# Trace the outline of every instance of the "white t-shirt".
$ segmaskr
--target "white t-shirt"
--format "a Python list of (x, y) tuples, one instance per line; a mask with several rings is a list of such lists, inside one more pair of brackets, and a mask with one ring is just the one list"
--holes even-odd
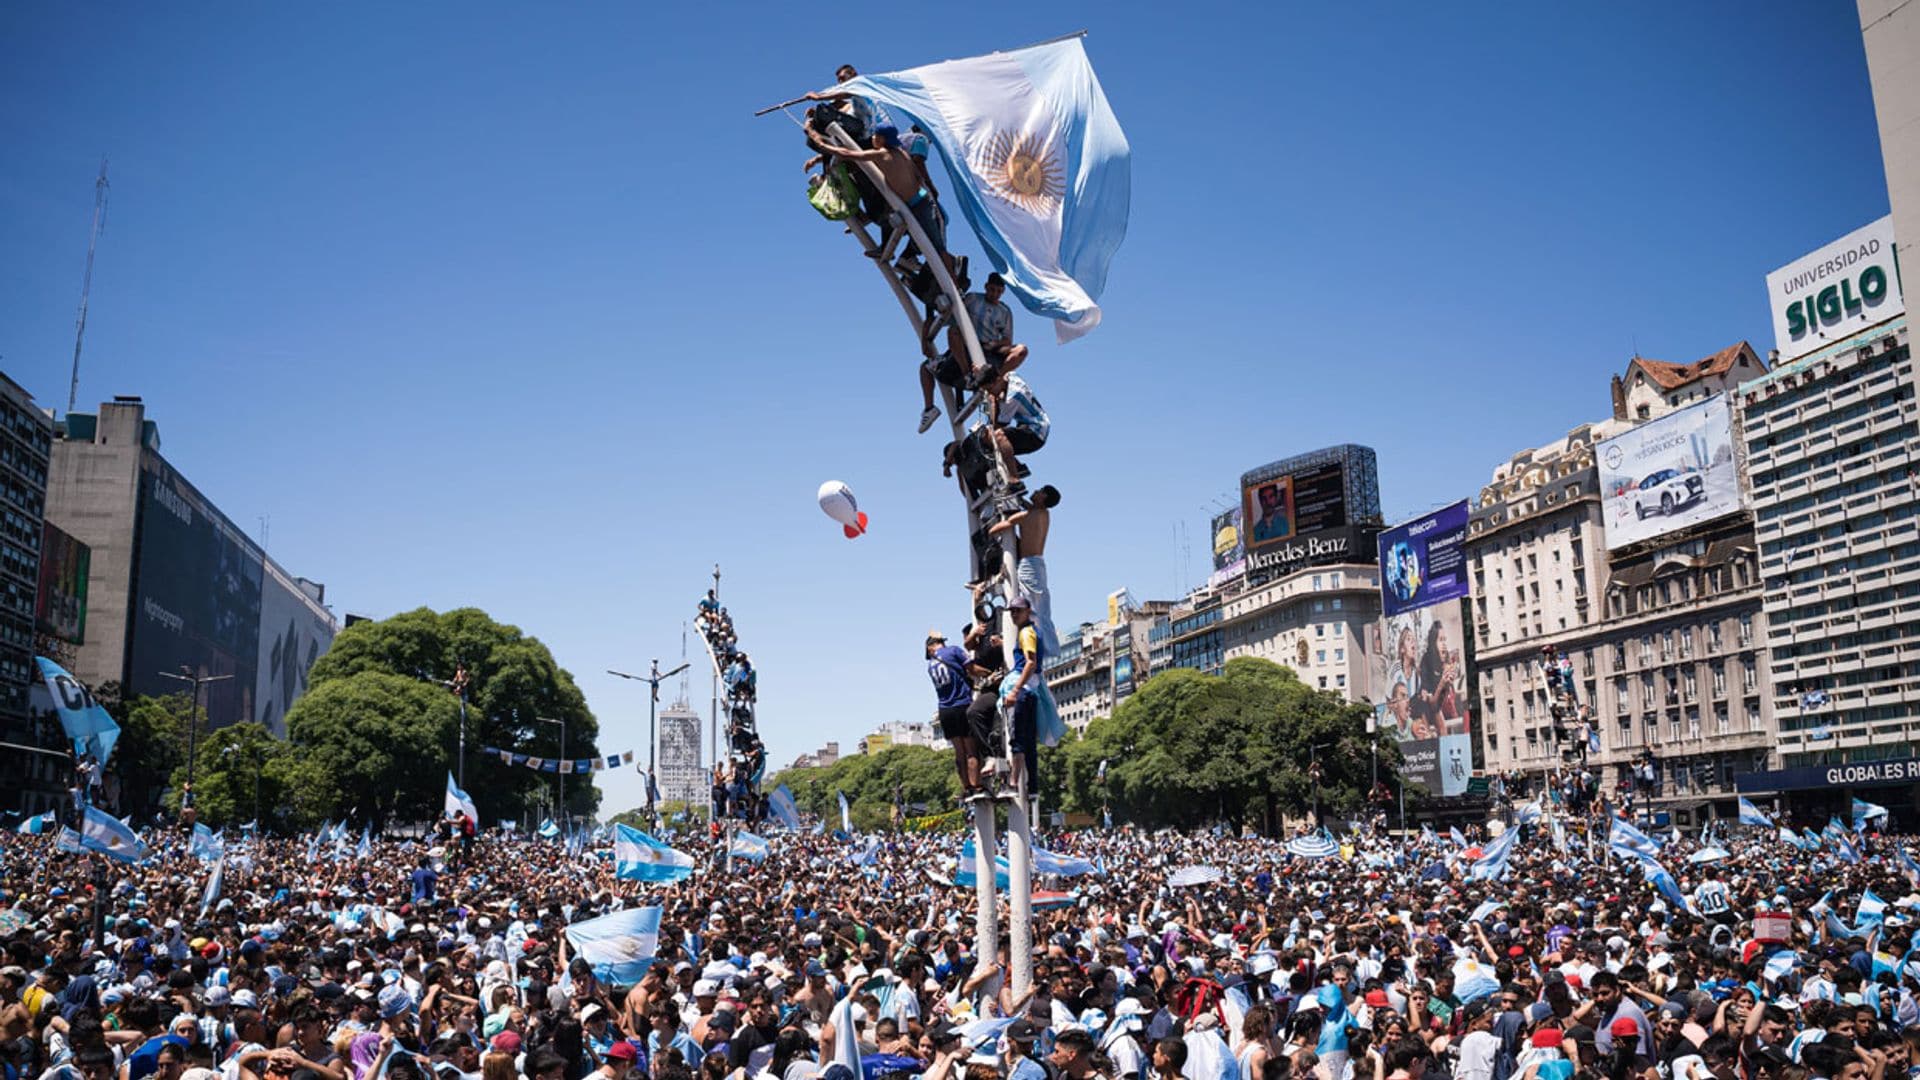
[(1492, 1080), (1495, 1060), (1501, 1041), (1486, 1030), (1476, 1030), (1468, 1034), (1461, 1040), (1459, 1061), (1454, 1073), (1454, 1080)]

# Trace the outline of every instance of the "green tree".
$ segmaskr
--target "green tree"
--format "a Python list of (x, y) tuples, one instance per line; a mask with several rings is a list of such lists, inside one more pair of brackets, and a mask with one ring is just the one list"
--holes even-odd
[(121, 808), (131, 813), (143, 813), (161, 804), (161, 793), (177, 769), (183, 768), (187, 758), (187, 732), (191, 711), (188, 697), (183, 694), (154, 697), (137, 696), (123, 701), (118, 697), (118, 684), (108, 684), (115, 692), (108, 708), (122, 728), (109, 764), (121, 777)]
[[(600, 756), (598, 724), (570, 674), (558, 664), (542, 642), (471, 607), (439, 613), (425, 607), (374, 622), (360, 623), (341, 632), (309, 673), (310, 694), (332, 682), (370, 673), (383, 673), (412, 680), (431, 690), (453, 706), (452, 735), (436, 758), (413, 763), (421, 783), (433, 788), (436, 814), (448, 767), (454, 770), (461, 725), (459, 700), (447, 686), (465, 674), (466, 787), (487, 818), (517, 818), (523, 810), (542, 804), (552, 789), (551, 775), (487, 759), (480, 750), (487, 745), (539, 757), (580, 759)], [(598, 808), (599, 792), (589, 781), (567, 784), (567, 810), (574, 816), (591, 816)]]
[[(1369, 788), (1370, 745), (1378, 748), (1382, 778), (1391, 779), (1400, 760), (1396, 744), (1366, 732), (1369, 709), (1302, 683), (1291, 670), (1256, 658), (1235, 658), (1219, 676), (1179, 668), (1154, 676), (1109, 717), (1094, 721), (1080, 741), (1063, 744), (1057, 765), (1042, 762), (1043, 779), (1059, 783), (1064, 807), (1091, 813), (1110, 804), (1118, 817), (1145, 825), (1190, 827), (1220, 821), (1236, 828), (1250, 821), (1269, 832), (1278, 831), (1282, 814), (1298, 814), (1312, 807), (1317, 786), (1309, 776), (1309, 763), (1318, 761), (1321, 774), (1317, 790), (1322, 811), (1357, 808)], [(1098, 780), (1100, 762), (1108, 762), (1104, 784)]]
[[(216, 829), (256, 819), (262, 829), (294, 825), (297, 801), (289, 799), (289, 785), (294, 763), (292, 749), (264, 726), (248, 720), (209, 732), (198, 745), (194, 785), (199, 820)], [(185, 764), (178, 765), (174, 773), (169, 808), (178, 810), (178, 794), (185, 779)]]
[(289, 812), (302, 825), (319, 816), (345, 815), (381, 828), (389, 821), (423, 821), (437, 817), (443, 809), (445, 766), (450, 759), (458, 721), (457, 704), (448, 693), (420, 680), (374, 670), (363, 670), (312, 685), (287, 713), (287, 728), (295, 760), (279, 776), (299, 794)]
[(892, 827), (895, 799), (909, 807), (922, 803), (930, 814), (955, 808), (960, 790), (950, 750), (911, 746), (890, 746), (875, 753), (843, 757), (831, 766), (784, 770), (766, 785), (769, 790), (784, 783), (794, 795), (798, 806), (821, 816), (831, 828), (839, 828), (838, 792), (844, 792), (849, 800), (852, 822), (859, 831), (875, 831)]

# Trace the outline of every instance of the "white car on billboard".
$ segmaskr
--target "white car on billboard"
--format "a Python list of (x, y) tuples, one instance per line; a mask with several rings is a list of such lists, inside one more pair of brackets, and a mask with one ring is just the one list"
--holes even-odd
[(1651, 514), (1671, 515), (1678, 509), (1688, 506), (1704, 497), (1705, 492), (1703, 479), (1698, 473), (1669, 468), (1650, 473), (1639, 482), (1628, 500), (1637, 520), (1643, 520)]

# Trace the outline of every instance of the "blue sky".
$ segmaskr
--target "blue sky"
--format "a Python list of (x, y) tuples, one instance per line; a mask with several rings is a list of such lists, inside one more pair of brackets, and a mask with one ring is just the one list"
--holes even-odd
[[(1101, 330), (1065, 348), (1033, 317), (1015, 314), (1056, 433), (1033, 470), (1064, 491), (1049, 555), (1061, 623), (1094, 617), (1113, 588), (1161, 598), (1205, 575), (1206, 509), (1247, 467), (1343, 440), (1375, 446), (1389, 518), (1476, 493), (1495, 463), (1607, 412), (1607, 380), (1633, 353), (1688, 362), (1743, 338), (1771, 347), (1763, 275), (1887, 210), (1859, 24), (1851, 4), (1365, 5), (971, 4), (957, 23), (920, 4), (861, 13), (792, 5), (474, 4), (6, 4), (0, 18), (0, 367), (48, 404), (63, 407), (94, 170), (110, 154), (114, 199), (96, 273), (80, 403), (143, 394), (171, 460), (245, 528), (271, 515), (270, 552), (294, 572), (325, 581), (338, 614), (475, 604), (545, 640), (586, 689), (609, 751), (645, 748), (645, 690), (599, 673), (677, 662), (683, 625), (715, 562), (762, 683), (762, 728), (777, 764), (824, 741), (932, 712), (918, 644), (929, 625), (956, 632), (965, 617), (963, 516), (932, 435), (916, 437), (915, 343), (869, 265), (805, 204), (797, 130), (752, 110), (825, 83), (842, 60), (878, 72), (1079, 30), (1135, 152), (1131, 231), (1112, 268)], [(848, 543), (813, 504), (817, 485), (844, 479), (873, 517), (870, 536)], [(606, 779), (609, 810), (639, 799), (631, 774)]]

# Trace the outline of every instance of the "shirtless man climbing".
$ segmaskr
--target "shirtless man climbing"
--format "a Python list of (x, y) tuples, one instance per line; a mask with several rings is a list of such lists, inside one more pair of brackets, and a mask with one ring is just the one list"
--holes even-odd
[(954, 258), (947, 252), (945, 220), (936, 195), (923, 181), (923, 164), (902, 146), (897, 129), (889, 125), (880, 125), (871, 132), (869, 148), (856, 150), (829, 146), (810, 131), (807, 136), (817, 149), (847, 160), (869, 162), (877, 167), (887, 185), (912, 214), (941, 258), (950, 276), (958, 274)]
[(1058, 649), (1058, 642), (1051, 616), (1049, 591), (1044, 556), (1050, 525), (1050, 511), (1060, 502), (1060, 492), (1050, 484), (1034, 491), (1027, 508), (1010, 515), (988, 529), (990, 536), (1016, 530), (1017, 579), (1022, 593), (1031, 603), (1034, 626), (1044, 648), (1050, 652)]

